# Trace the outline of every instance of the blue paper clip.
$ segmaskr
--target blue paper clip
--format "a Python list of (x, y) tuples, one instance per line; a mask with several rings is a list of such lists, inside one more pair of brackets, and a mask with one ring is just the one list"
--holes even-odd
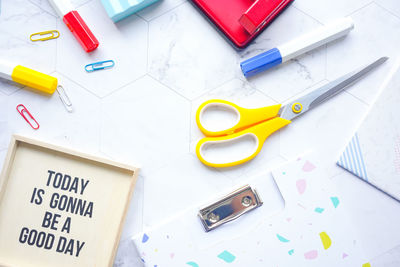
[[(102, 61), (89, 64), (85, 66), (85, 70), (88, 72), (93, 72), (98, 70), (109, 69), (107, 68), (112, 68), (115, 64), (113, 60), (105, 60), (107, 61)], [(111, 64), (106, 64), (109, 63)]]

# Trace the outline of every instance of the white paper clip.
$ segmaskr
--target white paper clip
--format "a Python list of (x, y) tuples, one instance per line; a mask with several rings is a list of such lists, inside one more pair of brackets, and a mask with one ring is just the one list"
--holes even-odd
[(65, 89), (60, 85), (58, 85), (57, 88), (57, 92), (61, 100), (64, 105), (64, 106), (68, 112), (72, 112), (73, 110), (72, 103), (70, 99), (66, 93)]
[(206, 232), (210, 231), (223, 224), (227, 222), (231, 221), (252, 210), (259, 207), (263, 204), (257, 192), (248, 185), (242, 187), (210, 205), (207, 206), (201, 209), (198, 214)]

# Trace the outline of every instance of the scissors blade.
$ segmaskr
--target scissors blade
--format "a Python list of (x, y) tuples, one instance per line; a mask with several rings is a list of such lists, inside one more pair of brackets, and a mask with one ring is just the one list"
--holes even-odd
[(382, 57), (370, 64), (353, 71), (323, 86), (287, 104), (281, 108), (279, 113), (280, 117), (286, 119), (291, 120), (299, 116), (312, 109), (331, 97), (341, 92), (350, 85), (352, 84), (376, 67), (380, 65), (386, 61), (389, 57)]

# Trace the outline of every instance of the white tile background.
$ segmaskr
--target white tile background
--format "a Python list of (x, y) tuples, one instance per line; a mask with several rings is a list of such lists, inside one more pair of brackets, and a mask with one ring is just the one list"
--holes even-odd
[[(164, 0), (116, 24), (108, 18), (99, 0), (72, 0), (74, 5), (100, 41), (99, 49), (90, 54), (85, 53), (45, 0), (2, 0), (0, 18), (0, 57), (57, 76), (69, 94), (76, 110), (71, 114), (67, 113), (56, 95), (49, 97), (39, 95), (8, 82), (0, 81), (0, 161), (2, 165), (11, 134), (18, 133), (129, 163), (140, 163), (142, 169), (127, 218), (115, 266), (140, 266), (128, 241), (130, 236), (176, 212), (184, 198), (186, 205), (200, 202), (243, 178), (268, 169), (306, 150), (318, 150), (337, 173), (334, 181), (347, 197), (341, 201), (352, 211), (352, 219), (359, 227), (360, 241), (371, 259), (400, 244), (400, 204), (333, 165), (337, 157), (377, 94), (380, 84), (400, 53), (400, 0), (297, 0), (280, 16), (245, 50), (238, 52), (230, 46), (190, 3), (184, 0)], [(235, 168), (217, 170), (203, 166), (195, 157), (194, 146), (201, 135), (194, 121), (194, 114), (199, 104), (210, 98), (222, 98), (247, 107), (255, 107), (287, 101), (382, 55), (390, 56), (389, 61), (348, 90), (269, 138), (259, 156), (251, 162)], [(240, 73), (239, 62), (341, 16), (351, 16), (355, 22), (355, 28), (348, 36), (248, 80)], [(38, 131), (33, 131), (14, 109), (19, 102), (25, 104), (42, 126)], [(56, 40), (33, 43), (29, 41), (30, 33), (57, 28), (62, 35)], [(112, 58), (116, 63), (115, 68), (88, 74), (83, 69), (86, 64)]]

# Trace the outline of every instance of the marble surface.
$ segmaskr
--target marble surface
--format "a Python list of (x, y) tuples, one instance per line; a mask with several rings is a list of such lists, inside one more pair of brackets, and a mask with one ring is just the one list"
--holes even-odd
[[(390, 68), (399, 56), (398, 45), (400, 41), (400, 4), (398, 0), (297, 0), (268, 27), (247, 49), (240, 51), (233, 49), (190, 3), (184, 0), (163, 0), (116, 24), (108, 18), (99, 0), (73, 0), (72, 4), (81, 14), (100, 42), (100, 47), (90, 55), (84, 52), (46, 0), (2, 0), (0, 18), (0, 53), (2, 58), (56, 76), (67, 91), (74, 105), (74, 113), (67, 113), (56, 94), (50, 97), (37, 94), (4, 80), (0, 80), (0, 166), (2, 164), (11, 135), (17, 133), (142, 167), (126, 221), (114, 266), (142, 266), (129, 239), (133, 235), (153, 226), (184, 209), (182, 198), (187, 206), (208, 200), (224, 188), (233, 186), (242, 179), (267, 170), (307, 150), (317, 150), (337, 175), (333, 180), (347, 197), (344, 201), (352, 213), (352, 220), (357, 224), (361, 243), (371, 260), (400, 245), (400, 204), (335, 166), (335, 161), (379, 92), (379, 86)], [(216, 169), (206, 167), (197, 160), (194, 151), (195, 144), (202, 135), (196, 125), (194, 117), (197, 107), (204, 101), (211, 98), (222, 98), (246, 107), (256, 107), (289, 101), (383, 54), (391, 59), (367, 77), (316, 110), (305, 115), (267, 140), (261, 153), (252, 161), (236, 168)], [(341, 16), (352, 16), (356, 28), (346, 37), (310, 52), (267, 72), (247, 80), (242, 75), (239, 66), (241, 61)], [(15, 110), (15, 105), (24, 103), (41, 124), (39, 131), (33, 131)], [(57, 28), (62, 35), (56, 40), (31, 43), (28, 38), (31, 33)], [(90, 62), (112, 59), (116, 62), (115, 68), (87, 74), (83, 67)], [(391, 252), (394, 258), (400, 254)]]

